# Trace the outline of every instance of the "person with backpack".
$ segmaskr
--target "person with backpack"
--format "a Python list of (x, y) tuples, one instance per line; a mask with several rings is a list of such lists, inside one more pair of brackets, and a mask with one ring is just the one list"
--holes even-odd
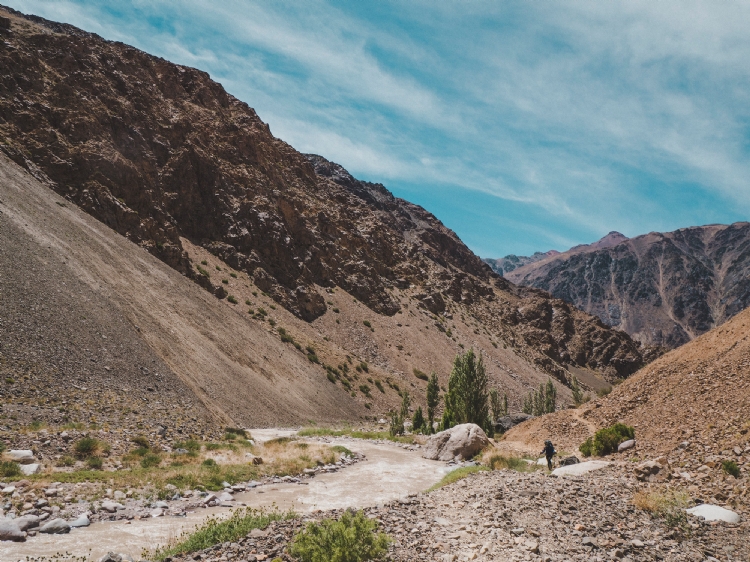
[(546, 439), (543, 450), (541, 453), (546, 457), (548, 468), (551, 472), (553, 466), (552, 463), (552, 457), (557, 453), (551, 441)]

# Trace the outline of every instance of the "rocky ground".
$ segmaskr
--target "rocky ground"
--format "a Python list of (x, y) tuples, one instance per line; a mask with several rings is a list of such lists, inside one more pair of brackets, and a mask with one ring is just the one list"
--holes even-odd
[[(629, 467), (619, 464), (578, 477), (551, 477), (544, 471), (523, 474), (506, 469), (479, 473), (430, 493), (414, 495), (386, 505), (365, 509), (366, 516), (379, 520), (381, 529), (394, 539), (389, 556), (396, 561), (528, 560), (541, 561), (586, 560), (668, 560), (672, 561), (745, 560), (750, 552), (750, 524), (746, 521), (736, 525), (705, 521), (699, 517), (685, 516), (673, 524), (633, 506), (633, 495), (645, 486), (634, 479)], [(235, 543), (226, 543), (200, 552), (173, 558), (175, 562), (202, 560), (208, 562), (269, 560), (277, 556), (292, 561), (284, 549), (305, 521), (275, 522), (263, 531), (256, 531)], [(312, 520), (339, 516), (341, 511), (314, 513)]]

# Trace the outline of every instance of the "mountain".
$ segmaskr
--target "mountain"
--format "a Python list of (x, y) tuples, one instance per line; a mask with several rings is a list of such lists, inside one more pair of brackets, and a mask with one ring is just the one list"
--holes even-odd
[[(399, 402), (403, 387), (423, 401), (424, 383), (413, 371), (436, 372), (445, 383), (455, 354), (471, 347), (483, 353), (492, 381), (509, 393), (512, 405), (552, 375), (564, 397), (573, 371), (592, 386), (629, 376), (652, 357), (649, 350), (589, 315), (541, 291), (518, 287), (496, 275), (430, 212), (392, 195), (383, 185), (358, 181), (340, 166), (316, 155), (303, 155), (273, 135), (251, 107), (228, 94), (204, 72), (173, 64), (121, 43), (106, 41), (91, 33), (4, 8), (11, 25), (0, 46), (0, 150), (7, 156), (0, 164), (8, 181), (0, 185), (4, 211), (38, 246), (8, 257), (9, 262), (55, 251), (44, 268), (30, 268), (25, 286), (8, 291), (6, 299), (25, 299), (23, 291), (37, 291), (58, 267), (74, 277), (82, 288), (99, 293), (98, 309), (109, 307), (135, 330), (127, 337), (163, 362), (158, 371), (164, 386), (180, 386), (206, 417), (247, 426), (381, 416)], [(53, 390), (69, 380), (54, 374), (57, 363), (87, 364), (72, 340), (54, 357), (45, 352), (56, 336), (39, 331), (38, 370)], [(96, 337), (86, 311), (51, 320), (58, 308), (26, 310), (32, 326), (53, 321)], [(0, 310), (5, 339), (17, 343), (3, 350), (5, 362), (24, 361), (23, 330)], [(101, 388), (131, 388), (118, 369), (97, 373)], [(132, 385), (154, 387), (155, 374), (130, 366)], [(43, 215), (24, 207), (23, 190), (46, 202)], [(39, 399), (28, 384), (17, 386), (17, 400), (30, 405)], [(56, 245), (36, 234), (58, 230)], [(91, 372), (79, 369), (80, 387)], [(100, 221), (95, 227), (78, 209)]]
[(578, 246), (566, 252), (529, 262), (505, 274), (505, 278), (515, 283), (542, 289), (598, 317), (606, 324), (626, 332), (643, 344), (673, 348), (679, 346), (721, 324), (750, 305), (750, 223), (742, 222), (729, 225), (711, 225), (687, 228), (667, 233), (651, 233), (630, 239), (614, 231), (594, 244)]
[[(565, 410), (532, 420), (507, 432), (505, 439), (512, 447), (537, 451), (544, 439), (552, 438), (558, 450), (575, 451), (582, 442), (595, 431), (619, 421), (635, 427), (636, 449), (617, 456), (627, 459), (637, 457), (642, 460), (663, 457), (670, 468), (671, 485), (685, 489), (693, 497), (747, 511), (750, 506), (750, 496), (744, 480), (750, 467), (750, 337), (750, 310), (744, 310), (718, 327), (661, 357), (615, 387), (609, 395), (586, 404), (578, 409)], [(741, 477), (735, 480), (722, 470), (721, 461), (733, 461), (740, 467)]]
[(547, 252), (536, 252), (531, 256), (519, 256), (511, 254), (499, 259), (486, 258), (483, 261), (489, 265), (493, 271), (502, 276), (505, 275), (518, 268), (544, 259), (550, 256), (558, 255), (560, 253), (554, 249)]

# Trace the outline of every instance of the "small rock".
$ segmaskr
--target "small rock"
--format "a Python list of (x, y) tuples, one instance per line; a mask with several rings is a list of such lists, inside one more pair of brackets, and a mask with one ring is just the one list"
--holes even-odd
[(618, 445), (618, 452), (621, 452), (632, 448), (636, 446), (636, 441), (635, 439), (631, 439), (623, 442)]
[(115, 513), (116, 511), (125, 509), (125, 506), (117, 502), (111, 501), (104, 501), (101, 505), (101, 509), (110, 513)]
[(596, 547), (598, 546), (595, 538), (593, 537), (587, 536), (582, 538), (582, 545), (585, 546)]
[(39, 473), (41, 469), (41, 465), (37, 463), (30, 464), (21, 464), (20, 467), (21, 471), (24, 475), (28, 476)]
[(82, 514), (76, 519), (68, 523), (71, 528), (76, 528), (87, 527), (90, 525), (90, 521), (86, 514)]

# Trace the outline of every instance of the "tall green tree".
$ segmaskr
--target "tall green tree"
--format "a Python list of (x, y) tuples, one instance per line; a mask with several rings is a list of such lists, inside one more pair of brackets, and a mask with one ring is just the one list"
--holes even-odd
[(580, 406), (583, 402), (583, 393), (579, 385), (577, 378), (574, 376), (572, 376), (571, 387), (572, 395), (574, 403), (576, 407)]
[(478, 359), (472, 348), (463, 354), (459, 353), (455, 358), (452, 371), (449, 379), (448, 390), (445, 396), (445, 410), (443, 418), (443, 430), (455, 425), (465, 423), (474, 423), (487, 430), (491, 430), (491, 425), (489, 417), (489, 396), (488, 385), (489, 381), (481, 355)]
[(493, 421), (497, 420), (504, 415), (502, 405), (500, 399), (498, 389), (494, 388), (490, 390), (490, 406), (492, 414)]
[(429, 427), (428, 428), (428, 433), (430, 434), (434, 432), (433, 425), (436, 411), (439, 401), (439, 382), (436, 374), (432, 373), (427, 385), (427, 415)]
[(539, 389), (531, 392), (524, 398), (523, 403), (522, 411), (527, 414), (538, 416), (548, 413), (553, 413), (556, 409), (556, 389), (550, 378), (546, 384), (540, 383)]

